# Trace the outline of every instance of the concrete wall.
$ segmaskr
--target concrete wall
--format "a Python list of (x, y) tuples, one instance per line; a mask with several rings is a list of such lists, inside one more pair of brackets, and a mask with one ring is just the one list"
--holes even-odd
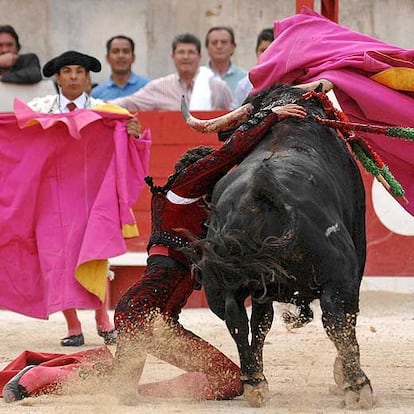
[[(0, 24), (12, 24), (19, 34), (22, 45), (22, 53), (31, 51), (37, 53), (42, 63), (66, 50), (75, 49), (98, 57), (103, 62), (103, 72), (94, 75), (94, 81), (102, 81), (108, 77), (109, 69), (105, 62), (105, 44), (107, 39), (116, 34), (125, 34), (135, 39), (137, 60), (134, 68), (137, 72), (155, 78), (174, 71), (170, 58), (171, 40), (175, 34), (188, 31), (198, 35), (203, 42), (205, 34), (209, 27), (220, 24), (230, 25), (234, 28), (238, 45), (233, 61), (247, 69), (255, 64), (255, 43), (257, 34), (262, 28), (272, 26), (274, 21), (294, 14), (296, 9), (296, 0), (78, 0), (0, 0)], [(348, 27), (405, 48), (413, 48), (414, 28), (413, 21), (414, 11), (414, 0), (339, 0), (339, 22)], [(315, 10), (320, 11), (320, 1), (314, 0)], [(205, 52), (202, 60), (207, 61)]]

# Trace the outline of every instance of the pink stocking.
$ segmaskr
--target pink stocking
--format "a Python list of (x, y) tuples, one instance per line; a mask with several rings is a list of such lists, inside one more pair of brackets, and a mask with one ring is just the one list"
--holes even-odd
[(113, 323), (110, 319), (107, 309), (108, 305), (108, 295), (106, 295), (105, 300), (98, 309), (96, 309), (95, 313), (95, 317), (97, 328), (98, 330), (106, 332), (106, 331), (110, 331), (115, 328), (114, 327)]
[(81, 324), (79, 319), (78, 318), (77, 314), (76, 309), (67, 309), (63, 311), (63, 313), (67, 323), (68, 335), (69, 336), (76, 335), (80, 335), (82, 332)]
[(75, 365), (57, 366), (48, 367), (39, 365), (26, 372), (19, 381), (19, 384), (22, 385), (31, 396), (39, 394), (48, 393), (52, 391), (62, 383), (66, 382), (76, 367)]

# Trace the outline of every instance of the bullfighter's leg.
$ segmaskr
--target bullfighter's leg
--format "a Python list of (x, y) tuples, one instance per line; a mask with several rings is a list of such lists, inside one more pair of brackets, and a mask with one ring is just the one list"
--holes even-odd
[[(100, 375), (111, 371), (113, 360), (111, 352), (107, 347), (98, 347), (89, 350), (71, 354), (57, 354), (37, 353), (30, 351), (26, 351), (10, 364), (3, 372), (7, 375), (8, 370), (12, 371), (16, 368), (22, 368), (18, 373), (5, 384), (2, 391), (5, 402), (13, 402), (28, 397), (32, 397), (44, 394), (50, 394), (60, 389), (71, 381), (77, 382), (80, 377), (84, 378), (88, 376)], [(26, 360), (21, 359), (26, 354)]]
[(61, 346), (80, 346), (84, 344), (84, 337), (82, 333), (81, 323), (78, 317), (76, 309), (67, 309), (63, 310), (63, 314), (66, 320), (68, 333), (67, 337), (63, 338), (61, 341)]
[[(182, 369), (190, 372), (173, 380), (156, 384), (143, 384), (139, 386), (139, 392), (163, 397), (190, 395), (197, 399), (229, 399), (241, 394), (242, 388), (237, 365), (210, 344), (184, 328), (178, 322), (178, 316), (193, 290), (194, 282), (188, 270), (178, 270), (175, 264), (168, 268), (168, 262), (151, 262), (138, 282), (128, 289), (119, 302), (115, 312), (115, 324), (119, 334), (117, 349), (117, 364), (131, 368), (128, 359), (133, 358), (135, 365), (135, 380), (137, 389), (145, 359), (142, 354), (149, 353)], [(191, 379), (197, 373), (196, 387)], [(199, 384), (206, 384), (205, 388)]]
[(233, 398), (242, 394), (242, 385), (240, 381), (240, 371), (238, 366), (213, 346), (182, 326), (177, 321), (161, 320), (155, 322), (152, 338), (147, 345), (148, 352), (160, 359), (184, 370), (189, 372), (171, 381), (167, 381), (159, 384), (141, 385), (140, 390), (141, 394), (169, 397), (183, 396), (198, 399), (220, 400)]
[(117, 332), (114, 328), (113, 323), (108, 313), (108, 303), (109, 299), (108, 294), (108, 289), (107, 291), (104, 302), (102, 302), (101, 306), (95, 310), (95, 317), (97, 332), (99, 336), (103, 338), (106, 345), (115, 345), (117, 337)]
[(320, 300), (322, 311), (322, 319), (323, 325), (328, 336), (332, 341), (337, 349), (339, 361), (334, 362), (337, 371), (335, 380), (340, 387), (341, 384), (345, 392), (345, 404), (350, 408), (357, 406), (361, 408), (370, 408), (373, 404), (372, 388), (368, 378), (361, 368), (360, 363), (360, 353), (355, 331), (358, 309), (358, 292), (345, 294), (346, 289), (338, 286), (326, 287), (322, 291)]

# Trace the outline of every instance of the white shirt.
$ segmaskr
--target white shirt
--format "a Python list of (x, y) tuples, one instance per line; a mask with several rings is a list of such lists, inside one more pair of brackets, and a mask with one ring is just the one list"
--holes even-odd
[(69, 100), (64, 96), (60, 93), (59, 106), (60, 112), (64, 113), (65, 112), (69, 112), (69, 109), (67, 108), (67, 104), (71, 102), (75, 103), (77, 108), (78, 109), (82, 109), (86, 108), (86, 105), (88, 97), (86, 93), (82, 93), (79, 97), (74, 100)]
[[(28, 106), (35, 111), (43, 113), (55, 113), (68, 112), (68, 108), (66, 108), (67, 103), (72, 101), (66, 100), (64, 104), (62, 100), (63, 96), (55, 94), (57, 95), (49, 95), (41, 97), (37, 97), (28, 102)], [(95, 107), (104, 103), (105, 102), (101, 100), (88, 97), (85, 93), (75, 100), (76, 103), (80, 105), (79, 109), (90, 109)], [(80, 97), (80, 102), (78, 103), (76, 102)], [(82, 100), (86, 97), (86, 101)], [(63, 108), (60, 108), (62, 104)]]

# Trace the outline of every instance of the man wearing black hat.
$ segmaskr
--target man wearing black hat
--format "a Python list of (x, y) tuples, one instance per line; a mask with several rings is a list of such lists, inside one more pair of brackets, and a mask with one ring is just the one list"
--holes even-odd
[[(27, 105), (37, 112), (48, 113), (60, 113), (69, 112), (79, 109), (90, 109), (100, 105), (104, 105), (104, 101), (92, 98), (85, 92), (89, 86), (90, 78), (89, 71), (98, 72), (101, 70), (101, 64), (96, 58), (74, 51), (67, 51), (46, 63), (43, 68), (43, 73), (45, 77), (50, 77), (54, 75), (56, 81), (59, 87), (59, 94), (35, 98)], [(65, 309), (63, 313), (67, 322), (68, 334), (61, 342), (61, 346), (80, 346), (84, 344), (84, 337), (82, 332), (80, 320), (78, 318), (76, 309)], [(106, 303), (103, 303), (101, 307), (95, 311), (95, 316), (97, 327), (98, 335), (103, 337), (105, 344), (113, 344), (116, 340), (117, 334), (107, 312)], [(132, 117), (127, 124), (127, 132), (139, 138), (141, 130), (141, 125), (137, 119)]]
[(55, 80), (59, 87), (60, 93), (56, 95), (51, 95), (35, 98), (27, 104), (34, 110), (43, 113), (51, 113), (68, 112), (77, 109), (89, 109), (105, 103), (101, 100), (90, 98), (86, 92), (90, 79), (89, 71), (98, 72), (101, 70), (101, 64), (96, 58), (74, 51), (68, 51), (46, 62), (43, 68), (43, 76), (50, 77), (54, 75)]

